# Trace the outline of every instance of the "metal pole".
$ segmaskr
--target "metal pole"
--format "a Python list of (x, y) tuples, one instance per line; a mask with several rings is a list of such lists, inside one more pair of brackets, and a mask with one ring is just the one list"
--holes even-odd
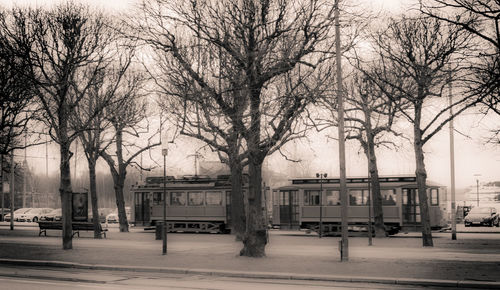
[[(449, 130), (450, 128), (450, 164), (451, 186), (451, 216), (452, 230), (451, 234), (452, 236), (452, 240), (457, 240), (456, 233), (456, 221), (455, 186), (455, 175), (454, 152), (454, 128), (453, 117), (450, 121)], [(449, 93), (449, 97), (450, 115), (453, 116), (452, 99), (451, 74), (451, 69), (449, 69), (449, 81), (448, 85)]]
[(5, 204), (4, 195), (3, 184), (4, 180), (3, 163), (3, 154), (0, 154), (0, 175), (1, 173), (0, 181), (1, 199), (1, 221), (4, 221), (4, 202)]
[(322, 182), (323, 174), (319, 174), (317, 174), (317, 178), (319, 175), (320, 179), (320, 191), (319, 195), (320, 211), (319, 229), (319, 238), (321, 238), (323, 234), (323, 230), (322, 215)]
[(14, 192), (15, 186), (14, 188), (15, 182), (15, 177), (14, 168), (15, 170), (14, 161), (14, 149), (12, 149), (11, 154), (11, 176), (9, 184), (10, 184), (10, 194), (11, 196), (10, 201), (11, 214), (10, 225), (10, 230), (14, 230)]
[[(24, 144), (25, 148), (24, 149), (24, 154), (23, 173), (23, 184), (22, 203), (22, 207), (25, 208), (26, 206), (26, 184), (27, 180), (26, 175), (28, 170), (27, 161), (27, 148), (26, 150), (27, 144), (27, 129), (25, 129), (25, 133)], [(31, 207), (35, 207), (32, 202)]]
[(477, 187), (477, 205), (479, 208), (479, 179), (476, 179)]
[(348, 200), (346, 182), (346, 162), (345, 157), (344, 122), (344, 114), (342, 90), (341, 48), (340, 45), (340, 33), (339, 10), (339, 0), (335, 0), (335, 35), (337, 79), (338, 120), (339, 156), (340, 178), (341, 213), (341, 227), (342, 235), (340, 248), (341, 256), (341, 261), (348, 261)]
[(368, 181), (367, 179), (368, 185), (368, 217), (369, 215), (368, 222), (368, 241), (369, 246), (372, 246), (372, 201), (370, 184), (371, 182), (370, 162), (370, 153), (369, 148), (367, 148), (368, 156)]
[(162, 151), (163, 157), (163, 205), (163, 216), (162, 237), (162, 242), (163, 246), (162, 250), (162, 254), (165, 255), (167, 254), (167, 233), (166, 212), (166, 204), (167, 200), (166, 191), (166, 163), (167, 149), (163, 149)]

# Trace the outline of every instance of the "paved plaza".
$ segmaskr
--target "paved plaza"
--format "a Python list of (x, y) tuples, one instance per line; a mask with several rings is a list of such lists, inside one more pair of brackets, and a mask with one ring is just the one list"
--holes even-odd
[(329, 281), (370, 281), (380, 283), (400, 283), (404, 284), (496, 288), (500, 288), (500, 232), (485, 233), (475, 232), (465, 233), (459, 232), (457, 240), (453, 241), (450, 233), (434, 233), (434, 248), (424, 248), (418, 233), (402, 233), (392, 237), (373, 240), (373, 246), (368, 246), (368, 237), (353, 237), (349, 239), (349, 262), (341, 262), (338, 247), (339, 237), (320, 238), (316, 235), (298, 231), (288, 231), (270, 230), (269, 243), (266, 248), (266, 258), (239, 257), (238, 253), (243, 244), (234, 240), (234, 235), (168, 233), (168, 252), (166, 256), (162, 256), (162, 241), (156, 240), (154, 232), (133, 226), (130, 233), (120, 233), (117, 228), (111, 227), (106, 239), (94, 240), (92, 232), (83, 232), (79, 238), (73, 238), (73, 250), (62, 250), (61, 231), (49, 230), (47, 237), (38, 237), (38, 227), (17, 227), (13, 232), (6, 226), (0, 225), (0, 263), (17, 265), (71, 267), (86, 269), (127, 270), (161, 272), (196, 273), (210, 275), (295, 279), (313, 279)]

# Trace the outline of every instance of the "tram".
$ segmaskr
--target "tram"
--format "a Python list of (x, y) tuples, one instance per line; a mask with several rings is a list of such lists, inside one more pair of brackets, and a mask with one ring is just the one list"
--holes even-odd
[[(306, 229), (318, 231), (321, 219), (323, 234), (333, 234), (341, 232), (340, 178), (303, 178), (291, 180), (291, 184), (273, 190), (272, 205), (272, 226), (284, 229)], [(421, 220), (417, 185), (415, 176), (385, 176), (379, 178), (381, 190), (384, 219), (388, 234), (395, 234), (402, 230), (421, 230)], [(369, 197), (368, 178), (364, 177), (346, 179), (349, 200), (348, 209), (349, 225), (350, 229), (365, 228), (359, 226), (368, 225), (369, 211)], [(430, 213), (431, 227), (435, 229), (440, 228), (446, 225), (446, 212), (447, 196), (445, 187), (431, 182), (426, 183)]]
[[(208, 176), (185, 176), (178, 178), (171, 176), (166, 177), (165, 183), (167, 222), (168, 231), (173, 232), (196, 232), (219, 233), (228, 233), (230, 229), (230, 197), (231, 187), (229, 176), (223, 175), (212, 178)], [(147, 177), (145, 183), (140, 185), (134, 185), (131, 190), (134, 196), (135, 223), (140, 225), (153, 226), (160, 221), (163, 221), (164, 181), (163, 177)]]

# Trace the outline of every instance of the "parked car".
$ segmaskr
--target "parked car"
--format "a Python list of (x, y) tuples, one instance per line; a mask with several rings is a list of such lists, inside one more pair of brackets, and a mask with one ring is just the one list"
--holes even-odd
[(106, 216), (106, 222), (109, 223), (118, 223), (119, 221), (118, 213), (117, 210), (114, 210), (114, 211)]
[[(18, 221), (20, 216), (21, 215), (30, 210), (32, 208), (21, 208), (14, 211), (14, 221)], [(11, 217), (11, 213), (9, 213), (4, 217), (4, 221), (9, 221), (10, 223)]]
[[(107, 215), (108, 215), (113, 212), (113, 209), (111, 208), (99, 208), (98, 210), (100, 223), (106, 223), (106, 219)], [(89, 221), (92, 221), (93, 215), (92, 211), (90, 211), (89, 214)]]
[(499, 215), (494, 207), (473, 207), (464, 219), (464, 223), (466, 227), (474, 225), (482, 225), (491, 227), (500, 225)]
[(41, 216), (40, 219), (42, 221), (61, 221), (62, 219), (62, 212), (61, 208), (57, 208), (59, 209), (55, 209)]
[(4, 221), (4, 217), (8, 214), (10, 214), (10, 208), (3, 208), (3, 213), (2, 215), (2, 210), (0, 207), (0, 221)]
[[(109, 223), (119, 223), (119, 218), (117, 209), (114, 210), (114, 211), (106, 216), (106, 222)], [(131, 216), (131, 208), (129, 207), (125, 207), (127, 221), (130, 222)]]
[(38, 222), (42, 216), (52, 211), (54, 209), (50, 208), (33, 208), (20, 215), (18, 221), (23, 222)]

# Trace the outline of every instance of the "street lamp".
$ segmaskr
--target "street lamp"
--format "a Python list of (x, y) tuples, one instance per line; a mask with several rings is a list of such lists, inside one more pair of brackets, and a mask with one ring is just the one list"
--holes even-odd
[(476, 183), (477, 199), (477, 205), (479, 208), (479, 176), (481, 176), (481, 174), (476, 174), (473, 176), (476, 176)]
[(167, 250), (167, 233), (166, 212), (166, 204), (167, 200), (166, 191), (166, 157), (168, 153), (168, 149), (162, 149), (163, 161), (163, 213), (163, 218), (162, 235), (162, 239), (163, 245), (162, 254), (166, 256)]
[(323, 181), (322, 180), (327, 177), (327, 173), (316, 173), (317, 178), (320, 178), (320, 191), (319, 198), (320, 208), (320, 212), (319, 231), (319, 238), (321, 238), (323, 233), (322, 214), (322, 192), (323, 190), (322, 185)]

